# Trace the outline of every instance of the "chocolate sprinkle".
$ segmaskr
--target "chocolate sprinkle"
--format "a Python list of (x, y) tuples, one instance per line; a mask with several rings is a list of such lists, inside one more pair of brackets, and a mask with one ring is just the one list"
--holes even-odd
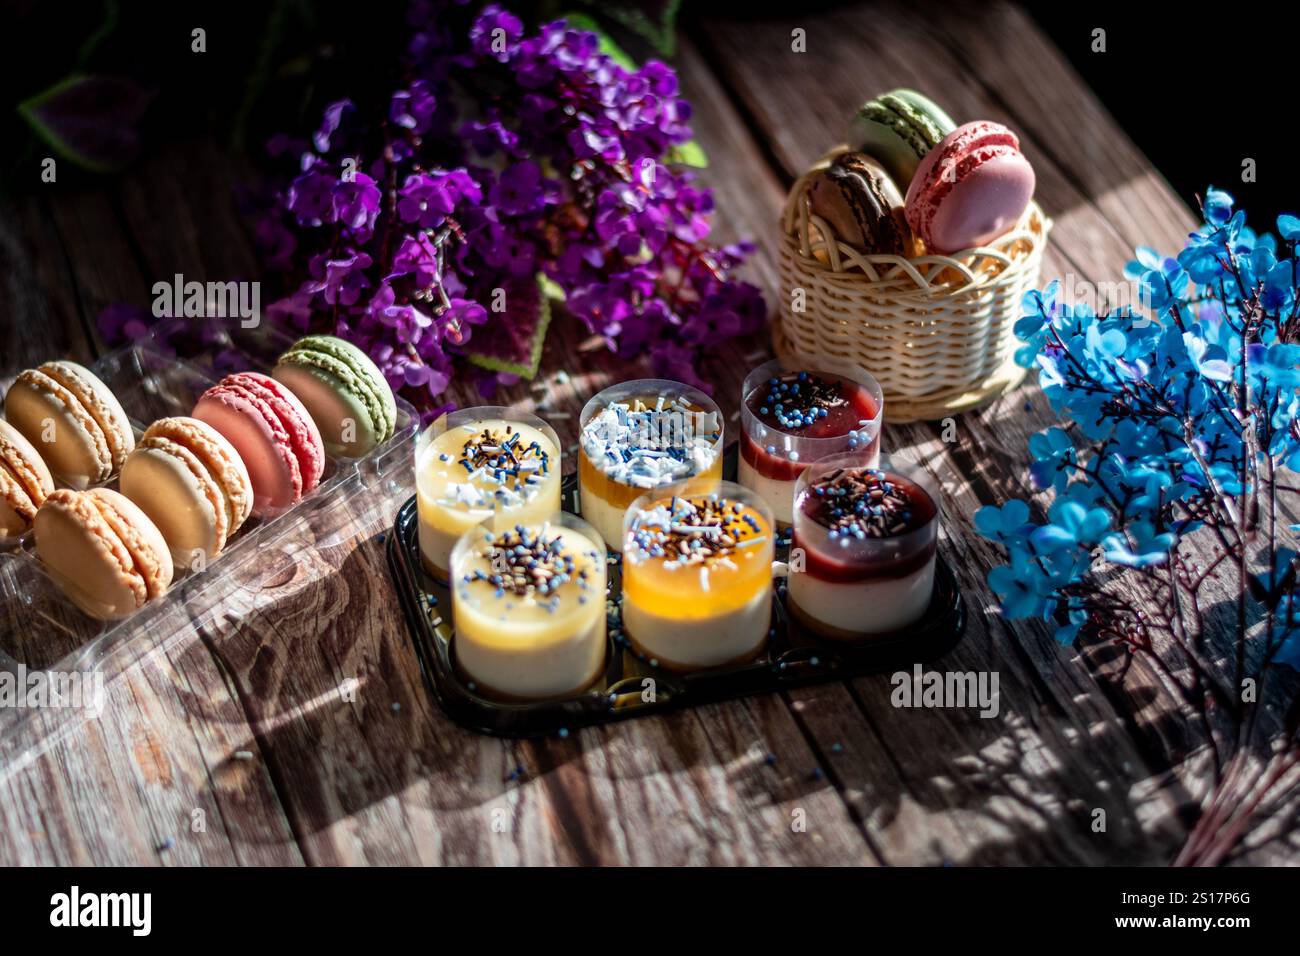
[(917, 510), (909, 493), (885, 472), (878, 469), (840, 469), (808, 485), (808, 492), (820, 499), (816, 519), (829, 529), (829, 538), (880, 538), (901, 534), (920, 525), (915, 520)]
[(490, 474), (498, 484), (511, 484), (517, 488), (529, 481), (534, 474), (546, 474), (549, 469), (549, 455), (536, 440), (521, 448), (522, 435), (507, 423), (504, 433), (486, 428), (465, 441), (458, 463), (471, 475), (481, 470)]
[(562, 585), (575, 580), (584, 585), (588, 576), (586, 568), (578, 569), (573, 553), (564, 549), (563, 540), (559, 535), (547, 537), (544, 528), (531, 534), (523, 525), (516, 525), (513, 530), (488, 536), (488, 544), (479, 553), (489, 565), (488, 572), (480, 569), (464, 576), (466, 582), (483, 581), (495, 587), (499, 597), (508, 592), (520, 597), (531, 595), (542, 596), (553, 595)]
[(662, 558), (670, 567), (714, 564), (725, 560), (738, 549), (763, 541), (762, 525), (743, 504), (716, 497), (687, 498), (674, 496), (667, 507), (662, 504), (641, 513), (631, 531), (633, 548), (639, 555), (650, 558)]

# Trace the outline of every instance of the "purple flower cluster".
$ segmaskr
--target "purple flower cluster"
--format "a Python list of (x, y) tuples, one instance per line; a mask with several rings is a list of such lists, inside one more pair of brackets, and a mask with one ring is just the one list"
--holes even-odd
[[(254, 229), (267, 263), (305, 268), (301, 283), (270, 312), (332, 329), (367, 349), (391, 381), (430, 410), (438, 405), (460, 359), (493, 371), (479, 382), (489, 391), (497, 377), (532, 373), (527, 357), (544, 329), (542, 295), (510, 295), (522, 280), (562, 291), (567, 308), (622, 357), (651, 355), (657, 373), (697, 384), (696, 355), (719, 342), (761, 328), (767, 314), (759, 290), (730, 276), (749, 248), (709, 244), (712, 194), (665, 158), (691, 138), (689, 105), (680, 95), (674, 70), (657, 61), (629, 70), (601, 51), (599, 37), (556, 20), (527, 37), (521, 19), (493, 4), (474, 17), (456, 6), (417, 0), (409, 15), (414, 31), (405, 56), (407, 81), (373, 124), (348, 100), (332, 104), (301, 154), (297, 173)], [(290, 155), (286, 137), (275, 148)]]

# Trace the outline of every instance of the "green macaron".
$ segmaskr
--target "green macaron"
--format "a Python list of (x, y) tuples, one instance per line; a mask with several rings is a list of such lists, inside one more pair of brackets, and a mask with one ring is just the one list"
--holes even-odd
[(353, 458), (362, 456), (394, 435), (396, 420), (396, 407), (392, 390), (376, 365), (360, 348), (342, 339), (326, 335), (310, 335), (298, 341), (280, 357), (271, 375), (294, 393), (315, 421), (327, 451), (332, 455)]
[(849, 145), (880, 160), (904, 192), (911, 181), (922, 158), (945, 136), (956, 128), (953, 120), (931, 100), (915, 91), (900, 88), (867, 101), (860, 107), (851, 125), (849, 135)]

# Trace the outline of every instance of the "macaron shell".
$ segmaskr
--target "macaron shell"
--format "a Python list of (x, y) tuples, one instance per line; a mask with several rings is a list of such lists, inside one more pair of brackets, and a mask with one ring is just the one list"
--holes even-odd
[(958, 128), (925, 157), (907, 193), (907, 218), (912, 227), (934, 251), (948, 253), (984, 245), (1008, 231), (1019, 220), (1032, 197), (1035, 184), (1034, 170), (1019, 150), (1015, 134), (999, 124), (978, 121)]
[(253, 514), (261, 516), (294, 504), (318, 484), (324, 465), (324, 450), (319, 433), (306, 410), (285, 386), (259, 373), (238, 373), (227, 377), (204, 393), (194, 409), (193, 417), (210, 425), (232, 445), (246, 468), (254, 493)]
[(134, 433), (125, 410), (111, 390), (88, 369), (72, 361), (52, 361), (41, 365), (40, 370), (56, 380), (76, 397), (89, 412), (99, 426), (109, 446), (112, 472), (117, 472), (134, 446)]
[(325, 457), (322, 439), (314, 420), (298, 398), (285, 386), (266, 375), (248, 372), (227, 378), (238, 378), (241, 387), (256, 395), (271, 407), (289, 435), (292, 449), (298, 460), (303, 480), (303, 494), (308, 493), (318, 485), (324, 471)]
[[(312, 416), (330, 453), (358, 458), (393, 435), (396, 423), (396, 403), (390, 386), (379, 369), (364, 351), (348, 341), (329, 335), (313, 335), (302, 338), (282, 355), (272, 375), (292, 389)], [(346, 424), (350, 420), (353, 424), (352, 440), (345, 440)]]
[(203, 394), (193, 410), (193, 417), (210, 425), (224, 436), (237, 451), (247, 470), (254, 491), (253, 514), (260, 516), (285, 508), (302, 499), (303, 481), (298, 460), (291, 447), (288, 433), (268, 406), (236, 389), (218, 385)]
[(166, 541), (159, 530), (142, 510), (120, 493), (106, 488), (95, 488), (85, 493), (99, 508), (105, 520), (124, 544), (134, 560), (136, 571), (144, 579), (148, 600), (164, 594), (173, 579), (174, 567)]
[(16, 428), (0, 418), (0, 537), (20, 535), (28, 530), (37, 510), (54, 487), (52, 477), (45, 463), (30, 442)]
[[(292, 391), (308, 411), (319, 430), (326, 452), (343, 457), (360, 457), (375, 447), (382, 439), (371, 411), (354, 390), (347, 387), (342, 379), (319, 367), (297, 364), (280, 364), (273, 370), (273, 377)], [(348, 422), (352, 422), (351, 441), (345, 440)]]
[(112, 532), (95, 503), (80, 492), (70, 489), (59, 489), (46, 500), (33, 522), (37, 554), (47, 571), (71, 601), (88, 615), (99, 620), (123, 618), (147, 601), (147, 587), (124, 543)]
[(904, 215), (902, 195), (882, 164), (865, 154), (850, 152), (838, 156), (833, 163), (813, 179), (808, 189), (809, 212), (821, 218), (840, 241), (870, 254), (912, 255), (915, 250), (915, 243)]
[(4, 464), (0, 461), (0, 538), (19, 536), (27, 531), (39, 507), (22, 483)]
[(174, 571), (163, 537), (144, 514), (121, 495), (103, 488), (85, 492), (59, 488), (46, 499), (34, 521), (36, 552), (43, 565), (73, 603), (95, 619), (108, 620), (123, 618), (166, 590)]
[(5, 416), (39, 451), (52, 473), (69, 486), (80, 489), (108, 480), (113, 471), (113, 458), (105, 435), (89, 410), (70, 392), (56, 380), (39, 370), (27, 370), (20, 374), (5, 396)]
[(247, 520), (252, 511), (253, 497), (251, 482), (243, 462), (234, 447), (213, 427), (197, 419), (177, 416), (157, 420), (149, 426), (141, 440), (141, 445), (173, 442), (183, 447), (196, 458), (215, 482), (221, 495), (232, 534)]
[(119, 483), (122, 493), (138, 505), (153, 521), (167, 542), (174, 564), (190, 566), (198, 559), (205, 563), (220, 552), (224, 545), (229, 531), (229, 516), (224, 497), (218, 485), (195, 455), (177, 443), (155, 437), (150, 444), (141, 443), (128, 459), (122, 470)]
[(851, 145), (881, 161), (901, 187), (906, 188), (913, 178), (921, 160), (941, 139), (955, 128), (955, 124), (945, 111), (924, 95), (912, 90), (898, 89), (865, 102), (851, 123), (848, 138)]
[[(327, 358), (343, 365), (357, 381), (346, 383), (364, 393), (364, 400), (375, 412), (374, 418), (386, 441), (395, 429), (397, 408), (391, 386), (376, 364), (363, 349), (349, 341), (330, 335), (310, 335), (300, 340), (282, 357), (282, 361), (291, 359), (310, 364), (318, 362), (320, 358)], [(321, 365), (339, 374), (336, 366)]]

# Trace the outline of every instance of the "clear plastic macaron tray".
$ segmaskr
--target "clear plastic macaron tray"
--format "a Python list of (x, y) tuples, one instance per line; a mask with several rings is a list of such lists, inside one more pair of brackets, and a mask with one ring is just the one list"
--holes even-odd
[[(223, 598), (235, 590), (259, 589), (270, 575), (281, 574), (297, 548), (320, 545), (344, 529), (343, 505), (358, 493), (382, 484), (390, 492), (408, 484), (413, 441), (418, 429), (418, 414), (399, 398), (395, 435), (358, 460), (327, 457), (321, 483), (294, 506), (261, 518), (250, 517), (215, 558), (202, 567), (177, 566), (169, 590), (123, 620), (103, 622), (88, 617), (69, 601), (36, 557), (32, 532), (0, 540), (0, 673), (30, 675), (36, 672), (97, 672), (109, 678), (171, 638), (205, 623), (206, 616), (220, 613)], [(121, 401), (138, 439), (148, 425), (161, 417), (188, 416), (202, 393), (232, 371), (268, 371), (294, 340), (265, 326), (254, 329), (173, 319), (166, 323), (185, 322), (187, 334), (177, 346), (177, 328), (157, 328), (151, 336), (106, 355), (89, 367)], [(23, 708), (0, 708), (0, 743), (22, 716)], [(102, 486), (116, 488), (115, 476)]]

